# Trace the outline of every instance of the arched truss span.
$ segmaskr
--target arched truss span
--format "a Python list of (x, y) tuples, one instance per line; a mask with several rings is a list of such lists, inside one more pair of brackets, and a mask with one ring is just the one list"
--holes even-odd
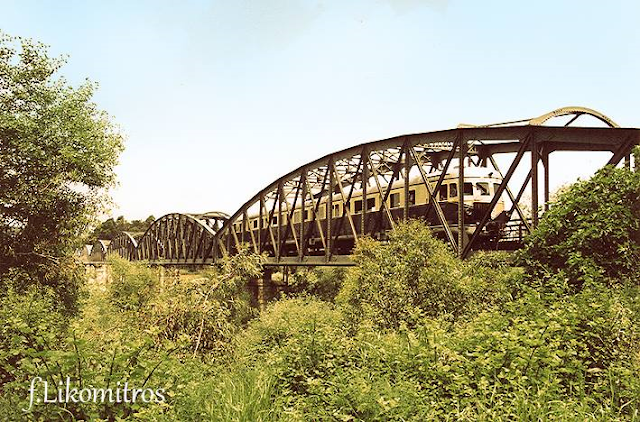
[(532, 125), (539, 126), (544, 124), (555, 118), (566, 116), (570, 116), (570, 119), (563, 125), (564, 127), (575, 125), (577, 119), (581, 116), (585, 115), (593, 117), (611, 128), (617, 128), (620, 126), (605, 115), (595, 110), (589, 108), (577, 106), (571, 106), (567, 107), (562, 107), (534, 118), (513, 121), (501, 123), (482, 125), (460, 124), (457, 128), (492, 127), (516, 125)]
[(108, 247), (107, 254), (109, 256), (115, 254), (125, 259), (130, 260), (135, 260), (136, 258), (137, 240), (136, 242), (135, 234), (128, 232), (122, 232), (112, 240)]
[[(556, 151), (611, 151), (613, 155), (607, 164), (618, 164), (622, 158), (629, 156), (632, 146), (639, 143), (640, 130), (619, 128), (606, 116), (585, 108), (571, 107), (557, 110), (537, 118), (501, 125), (465, 127), (450, 130), (401, 136), (363, 144), (330, 154), (300, 167), (269, 184), (238, 209), (215, 235), (214, 241), (197, 242), (200, 258), (206, 261), (235, 253), (243, 242), (259, 253), (266, 252), (269, 257), (268, 265), (350, 265), (349, 254), (363, 235), (384, 239), (387, 231), (400, 220), (416, 218), (426, 219), (460, 256), (465, 257), (475, 248), (497, 247), (496, 239), (504, 235), (505, 228), (517, 220), (519, 229), (528, 232), (538, 222), (539, 163), (543, 165), (543, 181), (544, 203), (549, 201), (549, 155)], [(458, 199), (454, 202), (438, 201), (433, 199), (450, 173), (455, 173), (460, 187), (464, 181), (465, 170), (474, 167), (487, 167), (501, 176), (502, 182), (496, 186), (491, 202), (469, 210), (464, 205), (462, 189), (458, 189)], [(609, 127), (541, 126), (552, 117), (572, 114), (576, 117), (583, 114), (593, 115)], [(530, 183), (532, 217), (528, 218), (518, 206), (524, 192)], [(510, 179), (520, 164), (530, 171), (522, 186), (514, 187)], [(415, 181), (422, 186), (426, 196), (422, 206), (416, 206), (411, 194)], [(507, 197), (512, 205), (495, 218), (496, 204)], [(513, 157), (508, 167), (499, 169), (494, 156)], [(352, 202), (357, 191), (361, 202), (357, 213)], [(369, 207), (368, 202), (376, 193), (380, 193), (376, 203)], [(391, 190), (400, 191), (400, 200), (391, 197)]]
[(90, 259), (88, 259), (92, 262), (100, 262), (105, 261), (108, 253), (108, 249), (110, 242), (109, 240), (103, 240), (99, 239), (93, 244), (91, 248)]
[(171, 213), (157, 219), (147, 230), (138, 242), (137, 251), (137, 259), (154, 262), (181, 263), (203, 263), (208, 257), (203, 255), (204, 251), (210, 251), (216, 233), (223, 225), (229, 216), (219, 212), (212, 212), (203, 214), (189, 214)]
[(572, 116), (570, 120), (564, 126), (568, 126), (574, 123), (581, 115), (589, 115), (599, 120), (611, 128), (618, 128), (619, 126), (611, 119), (605, 115), (593, 109), (582, 107), (577, 107), (568, 107), (560, 108), (528, 121), (530, 125), (541, 125), (553, 118), (564, 116)]

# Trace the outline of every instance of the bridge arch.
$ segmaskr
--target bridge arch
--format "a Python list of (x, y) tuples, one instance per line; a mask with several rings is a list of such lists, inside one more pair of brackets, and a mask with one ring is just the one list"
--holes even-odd
[(212, 212), (201, 214), (170, 213), (155, 220), (138, 241), (136, 259), (158, 262), (181, 263), (204, 263), (207, 257), (203, 255), (203, 251), (210, 250), (216, 233), (228, 218), (227, 214), (219, 212)]
[(595, 110), (589, 108), (576, 106), (572, 106), (568, 107), (563, 107), (529, 120), (529, 125), (541, 125), (553, 118), (564, 116), (573, 116), (564, 126), (568, 126), (575, 122), (581, 115), (588, 115), (593, 117), (602, 122), (611, 128), (617, 128), (620, 126), (605, 115)]
[(108, 247), (107, 256), (114, 254), (118, 255), (122, 258), (129, 260), (135, 260), (136, 258), (137, 242), (135, 238), (133, 233), (127, 232), (122, 232), (112, 239)]
[(555, 118), (566, 116), (572, 116), (563, 126), (566, 127), (573, 125), (579, 117), (585, 115), (593, 117), (610, 128), (618, 128), (619, 125), (602, 113), (598, 111), (589, 108), (577, 106), (570, 106), (566, 107), (562, 107), (537, 117), (499, 123), (477, 125), (461, 123), (457, 128), (492, 127), (519, 125), (530, 125), (539, 126), (549, 122)]
[[(610, 151), (613, 155), (607, 164), (617, 165), (640, 140), (640, 129), (620, 129), (612, 120), (597, 111), (581, 107), (564, 107), (535, 118), (501, 124), (480, 126), (462, 126), (455, 129), (400, 136), (362, 144), (330, 154), (299, 167), (269, 184), (248, 200), (227, 220), (201, 254), (204, 261), (235, 253), (244, 242), (259, 253), (267, 252), (269, 265), (350, 265), (349, 252), (363, 235), (384, 239), (386, 233), (397, 221), (416, 217), (428, 220), (443, 236), (461, 257), (467, 256), (471, 250), (487, 246), (483, 235), (495, 219), (496, 204), (508, 196), (509, 207), (500, 215), (506, 225), (516, 218), (527, 233), (538, 221), (538, 191), (541, 185), (538, 167), (541, 161), (544, 167), (544, 195), (547, 202), (549, 193), (548, 156), (555, 151)], [(436, 196), (449, 172), (455, 171), (461, 184), (464, 180), (465, 168), (485, 167), (500, 175), (501, 182), (496, 185), (492, 201), (474, 211), (473, 227), (469, 227), (469, 210), (465, 208), (462, 189), (458, 189), (458, 201), (440, 203)], [(416, 199), (411, 197), (411, 188), (416, 180), (426, 194), (424, 206), (417, 216), (414, 211)], [(583, 127), (569, 126), (583, 114), (592, 115), (608, 127)], [(532, 218), (528, 219), (517, 205), (526, 189), (532, 190)], [(520, 187), (512, 186), (511, 177), (518, 166), (528, 167), (529, 175)], [(504, 172), (498, 168), (494, 155), (509, 154), (514, 157)], [(550, 118), (569, 115), (574, 117), (564, 126), (543, 126)], [(400, 191), (400, 203), (392, 197), (392, 190)], [(378, 197), (370, 209), (367, 201), (372, 197)], [(358, 210), (354, 205), (355, 198), (361, 201)], [(522, 160), (526, 152), (530, 159)]]
[(108, 248), (111, 241), (99, 239), (93, 243), (89, 257), (89, 260), (93, 262), (100, 262), (105, 261), (108, 253)]

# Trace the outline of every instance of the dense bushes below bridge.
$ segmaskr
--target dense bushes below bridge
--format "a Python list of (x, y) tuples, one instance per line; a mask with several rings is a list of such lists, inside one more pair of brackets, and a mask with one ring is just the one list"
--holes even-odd
[[(20, 409), (26, 406), (28, 380), (36, 374), (56, 380), (63, 374), (96, 386), (125, 379), (167, 389), (167, 401), (161, 404), (73, 404), (64, 409), (52, 405), (36, 407), (31, 418), (122, 418), (148, 420), (480, 420), (638, 420), (640, 389), (640, 295), (637, 266), (640, 179), (630, 171), (606, 169), (587, 182), (578, 183), (554, 204), (524, 250), (516, 256), (483, 252), (462, 263), (419, 222), (399, 225), (386, 244), (364, 239), (355, 251), (356, 267), (348, 270), (305, 270), (293, 275), (289, 292), (259, 315), (249, 307), (244, 284), (261, 271), (260, 258), (247, 252), (225, 262), (220, 268), (187, 277), (179, 283), (159, 283), (157, 274), (140, 265), (117, 260), (113, 262), (113, 283), (104, 291), (88, 285), (81, 301), (81, 317), (71, 317), (56, 310), (56, 295), (33, 289), (20, 295), (9, 289), (3, 295), (0, 316), (6, 321), (0, 333), (0, 367), (2, 378), (0, 410), (10, 417), (21, 417)], [(607, 221), (605, 214), (614, 212), (619, 221)]]

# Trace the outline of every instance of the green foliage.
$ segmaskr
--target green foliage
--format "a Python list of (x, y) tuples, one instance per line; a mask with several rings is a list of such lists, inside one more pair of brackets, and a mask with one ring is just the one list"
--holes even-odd
[(114, 255), (108, 258), (108, 263), (110, 267), (112, 280), (109, 286), (110, 297), (112, 302), (122, 310), (140, 310), (150, 302), (153, 297), (158, 294), (159, 283), (156, 271), (143, 263), (131, 262)]
[(20, 38), (14, 38), (0, 34), (0, 275), (17, 268), (29, 275), (29, 282), (50, 285), (67, 282), (58, 269), (51, 271), (50, 267), (60, 267), (60, 260), (72, 253), (77, 239), (83, 232), (102, 202), (104, 189), (112, 185), (115, 179), (113, 170), (122, 147), (122, 139), (107, 114), (99, 110), (91, 100), (97, 86), (88, 82), (76, 88), (69, 86), (64, 79), (55, 77), (64, 60), (50, 58), (44, 45)]
[(250, 305), (251, 299), (247, 287), (249, 279), (258, 277), (262, 270), (260, 256), (251, 254), (245, 249), (241, 254), (225, 259), (220, 267), (205, 271), (200, 277), (186, 281), (168, 283), (163, 290), (143, 312), (143, 320), (158, 326), (158, 335), (162, 338), (174, 340), (182, 336), (188, 338), (189, 349), (195, 357), (197, 353), (220, 357), (229, 349), (231, 341), (236, 332), (256, 314)]
[(300, 268), (290, 276), (287, 291), (290, 296), (311, 295), (322, 300), (333, 302), (338, 294), (343, 284), (346, 273), (346, 269), (339, 267), (332, 267), (328, 268), (320, 267), (314, 267), (310, 268)]
[(136, 220), (128, 221), (122, 216), (115, 219), (111, 218), (108, 219), (99, 224), (92, 232), (86, 241), (86, 243), (90, 244), (94, 243), (97, 239), (111, 240), (122, 232), (141, 233), (146, 231), (155, 220), (155, 216), (151, 215), (144, 220)]
[[(170, 390), (176, 388), (176, 373), (179, 369), (176, 362), (171, 357), (173, 349), (159, 350), (154, 347), (153, 339), (148, 336), (132, 341), (113, 343), (106, 345), (100, 343), (99, 339), (78, 339), (72, 332), (57, 348), (44, 350), (40, 352), (30, 352), (21, 360), (22, 370), (29, 375), (19, 382), (12, 383), (5, 402), (0, 401), (0, 407), (5, 406), (18, 419), (25, 416), (37, 420), (84, 420), (125, 418), (146, 410), (150, 405), (139, 400), (134, 403), (118, 403), (108, 402), (102, 403), (86, 402), (39, 405), (33, 406), (28, 413), (21, 413), (21, 409), (29, 409), (29, 398), (25, 388), (33, 377), (38, 376), (48, 381), (50, 386), (57, 386), (69, 376), (72, 385), (78, 388), (89, 388), (93, 387), (117, 389), (118, 381), (122, 386), (126, 381), (131, 388), (151, 388), (155, 391), (159, 388)], [(162, 406), (153, 402), (152, 406)]]
[(2, 294), (0, 302), (0, 319), (3, 323), (0, 327), (0, 396), (5, 389), (5, 384), (18, 380), (23, 381), (24, 374), (23, 359), (30, 354), (36, 354), (55, 346), (61, 339), (65, 337), (68, 320), (62, 313), (55, 293), (51, 288), (31, 286), (18, 294), (11, 286)]
[[(416, 221), (400, 224), (390, 233), (388, 243), (382, 243), (369, 239), (364, 239), (358, 244), (353, 257), (358, 266), (348, 273), (344, 286), (338, 297), (338, 301), (349, 305), (350, 312), (354, 320), (361, 318), (371, 321), (375, 326), (385, 329), (397, 329), (402, 326), (415, 327), (423, 317), (440, 317), (455, 320), (473, 306), (473, 302), (480, 299), (479, 294), (490, 287), (485, 281), (474, 276), (473, 271), (467, 271), (463, 263), (455, 257), (444, 243), (435, 238), (424, 223)], [(491, 303), (484, 294), (481, 300), (487, 305)]]
[(342, 312), (332, 304), (309, 297), (301, 297), (278, 301), (272, 304), (269, 309), (261, 314), (259, 319), (253, 321), (237, 340), (236, 349), (250, 360), (257, 358), (262, 355), (279, 347), (297, 343), (303, 333), (336, 329), (343, 326), (344, 321)]
[(503, 269), (507, 269), (513, 266), (515, 260), (512, 253), (504, 251), (474, 251), (473, 253), (465, 262), (469, 268), (480, 268)]
[(218, 420), (380, 420), (612, 420), (637, 419), (640, 407), (636, 399), (640, 393), (640, 288), (629, 285), (613, 290), (597, 284), (586, 284), (581, 292), (569, 296), (533, 289), (524, 282), (522, 270), (509, 266), (512, 256), (501, 253), (479, 253), (464, 263), (457, 260), (418, 223), (401, 224), (386, 244), (364, 240), (357, 252), (358, 267), (350, 270), (336, 305), (307, 296), (275, 302), (236, 339), (232, 365), (212, 380), (190, 387), (179, 401), (183, 419), (207, 418)]
[(552, 279), (578, 288), (586, 282), (616, 283), (624, 279), (632, 279), (635, 283), (640, 282), (640, 272), (637, 267), (640, 259), (640, 174), (624, 169), (617, 169), (609, 166), (597, 172), (590, 180), (577, 183), (558, 197), (558, 201), (546, 212), (538, 227), (527, 240), (526, 246), (520, 255), (524, 266), (535, 281)]
[[(99, 286), (90, 284), (81, 304), (81, 314), (71, 320), (58, 312), (55, 294), (49, 289), (31, 287), (27, 294), (18, 295), (10, 290), (0, 303), (0, 316), (6, 321), (0, 332), (0, 373), (3, 381), (0, 390), (0, 412), (5, 420), (83, 420), (156, 419), (170, 407), (171, 397), (179, 393), (193, 377), (200, 378), (207, 375), (207, 369), (198, 359), (182, 361), (175, 358), (179, 351), (189, 347), (188, 341), (182, 338), (175, 342), (164, 339), (158, 342), (157, 329), (151, 326), (138, 326), (135, 311), (124, 311), (109, 300), (110, 293)], [(20, 410), (29, 407), (28, 385), (35, 375), (48, 381), (50, 386), (56, 386), (68, 376), (75, 387), (114, 388), (128, 381), (130, 388), (164, 388), (167, 393), (167, 402), (147, 404), (139, 400), (135, 403), (77, 403), (36, 405), (26, 414)]]
[(638, 288), (623, 293), (594, 288), (569, 297), (542, 297), (531, 291), (500, 309), (482, 312), (469, 321), (453, 325), (437, 320), (425, 320), (413, 330), (401, 329), (383, 333), (372, 327), (361, 326), (355, 334), (350, 333), (347, 315), (334, 305), (311, 298), (293, 298), (274, 303), (238, 337), (232, 365), (212, 379), (189, 387), (185, 395), (176, 402), (176, 419), (243, 420), (364, 420), (368, 421), (477, 420), (611, 420), (633, 418), (639, 410), (637, 396), (640, 391), (638, 357), (638, 294)]
[(109, 258), (113, 280), (109, 287), (109, 296), (112, 303), (122, 310), (132, 312), (130, 316), (131, 323), (150, 330), (160, 344), (163, 340), (182, 341), (184, 345), (182, 352), (198, 355), (221, 356), (228, 349), (234, 334), (252, 318), (255, 312), (250, 305), (251, 300), (247, 287), (249, 279), (258, 277), (262, 270), (262, 258), (244, 249), (238, 254), (224, 259), (219, 266), (202, 272), (197, 277), (190, 277), (185, 280), (175, 279), (166, 274), (163, 285), (158, 282), (160, 269), (153, 269), (142, 263), (133, 263), (117, 257)]
[(541, 298), (534, 294), (529, 294), (507, 306), (503, 313), (485, 313), (459, 330), (451, 343), (456, 353), (448, 364), (455, 369), (455, 383), (445, 384), (451, 397), (478, 397), (476, 392), (490, 390), (493, 396), (501, 396), (506, 400), (528, 391), (537, 391), (557, 397), (579, 398), (587, 396), (618, 410), (625, 404), (637, 409), (633, 396), (638, 390), (632, 375), (637, 369), (638, 336), (640, 332), (635, 326), (630, 309), (619, 296), (610, 292), (588, 289), (577, 295), (564, 298), (556, 297)]
[(212, 421), (247, 422), (262, 422), (282, 420), (281, 413), (273, 404), (275, 399), (273, 387), (273, 379), (269, 370), (264, 368), (239, 372), (229, 372), (221, 368), (220, 373), (216, 374), (209, 379), (191, 384), (184, 395), (178, 397), (170, 413), (163, 415), (160, 420), (193, 421), (205, 420)]
[(28, 294), (29, 289), (34, 286), (52, 289), (56, 296), (60, 311), (70, 315), (77, 311), (77, 302), (83, 284), (85, 280), (85, 270), (83, 266), (70, 257), (48, 258), (48, 263), (10, 268), (4, 273), (0, 275), (0, 291), (12, 289), (19, 294)]

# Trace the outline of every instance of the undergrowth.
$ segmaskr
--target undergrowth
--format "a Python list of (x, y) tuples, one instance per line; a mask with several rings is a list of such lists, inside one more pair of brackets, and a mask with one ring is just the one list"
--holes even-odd
[[(22, 289), (7, 288), (1, 293), (0, 370), (0, 414), (11, 421), (26, 417), (33, 420), (299, 421), (550, 420), (640, 420), (640, 293), (638, 270), (640, 243), (640, 178), (624, 169), (605, 169), (592, 180), (569, 189), (548, 212), (522, 252), (514, 256), (501, 253), (479, 253), (461, 262), (419, 222), (400, 223), (385, 244), (364, 238), (354, 252), (355, 267), (348, 270), (305, 270), (292, 275), (288, 294), (259, 314), (248, 305), (247, 280), (260, 276), (262, 259), (246, 250), (218, 266), (178, 281), (158, 279), (158, 272), (142, 264), (113, 260), (112, 282), (106, 290), (87, 284), (76, 317), (59, 305), (57, 293), (45, 286)], [(37, 406), (26, 415), (28, 382), (36, 375), (55, 383), (67, 376), (84, 385), (104, 386), (123, 381), (166, 389), (166, 400), (150, 403), (95, 403)], [(620, 221), (606, 220), (612, 212)]]

